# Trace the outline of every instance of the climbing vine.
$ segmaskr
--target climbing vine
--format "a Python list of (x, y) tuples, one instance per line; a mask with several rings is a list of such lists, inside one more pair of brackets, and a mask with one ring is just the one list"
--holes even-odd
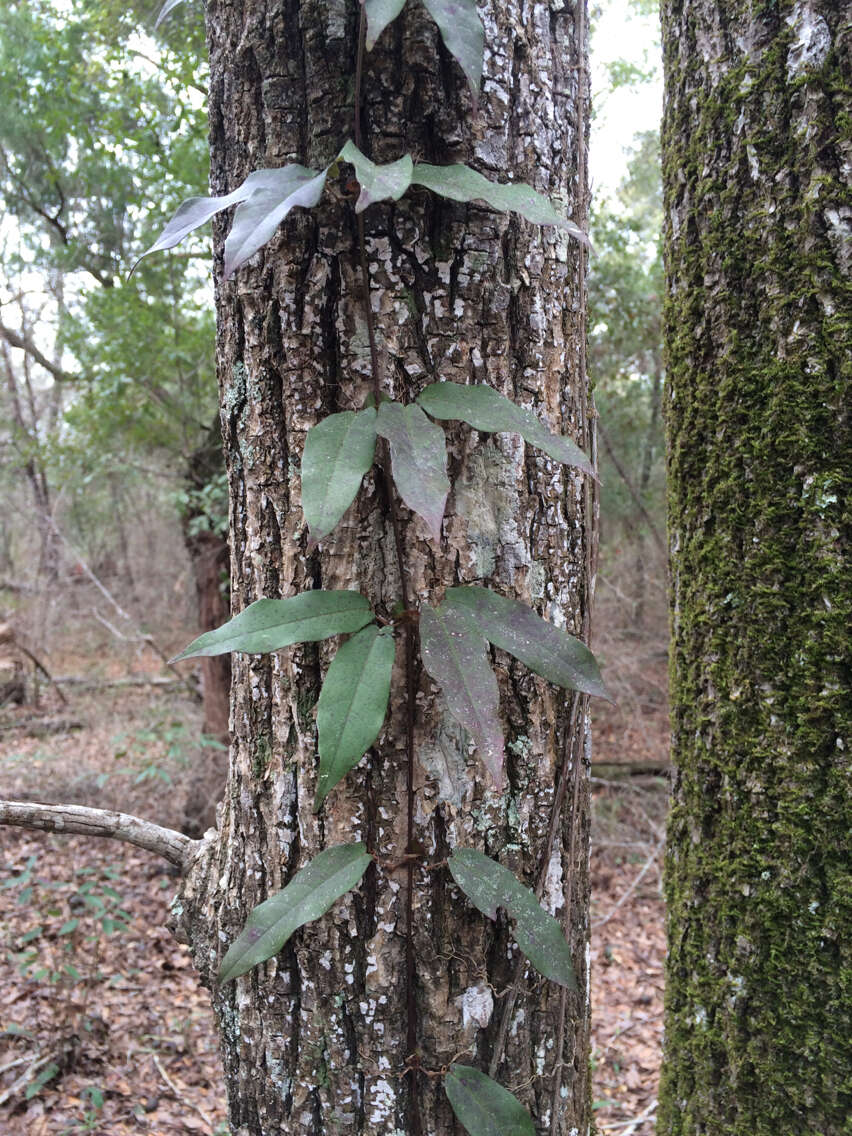
[[(492, 920), (502, 907), (513, 921), (518, 948), (541, 975), (566, 989), (577, 989), (570, 947), (558, 922), (507, 868), (473, 848), (456, 848), (446, 862), (427, 864), (417, 839), (414, 808), (415, 669), (418, 647), (422, 666), (443, 691), (449, 711), (468, 732), (497, 793), (504, 783), (504, 740), (490, 646), (500, 647), (549, 682), (585, 695), (608, 697), (596, 660), (586, 645), (537, 615), (531, 607), (480, 585), (453, 586), (438, 600), (412, 607), (398, 508), (399, 500), (421, 517), (438, 547), (449, 484), (443, 421), (459, 421), (483, 433), (513, 432), (554, 459), (594, 477), (593, 462), (567, 437), (551, 433), (539, 419), (486, 385), (436, 381), (407, 404), (386, 395), (376, 341), (362, 213), (374, 203), (397, 200), (410, 191), (424, 190), (458, 202), (481, 201), (497, 211), (513, 211), (534, 224), (559, 226), (580, 242), (588, 242), (583, 232), (529, 185), (494, 183), (466, 165), (437, 166), (414, 161), (410, 154), (381, 166), (368, 158), (360, 131), (363, 58), (407, 0), (361, 0), (354, 106), (354, 135), (323, 171), (294, 164), (251, 172), (229, 195), (191, 198), (182, 204), (145, 255), (170, 248), (217, 213), (236, 205), (224, 252), (224, 274), (227, 279), (269, 241), (292, 208), (316, 208), (326, 192), (352, 199), (357, 220), (359, 264), (371, 358), (372, 389), (360, 408), (329, 415), (308, 430), (302, 458), (302, 505), (311, 548), (331, 538), (370, 470), (377, 466), (395, 539), (400, 593), (392, 610), (385, 610), (354, 590), (312, 590), (283, 599), (260, 598), (222, 626), (199, 637), (172, 661), (232, 652), (264, 653), (345, 635), (325, 675), (317, 706), (318, 766), (314, 812), (319, 814), (335, 787), (376, 743), (392, 698), (392, 673), (399, 643), (403, 646), (407, 768), (407, 843), (400, 860), (408, 875), (406, 918), (406, 1073), (412, 1077), (412, 1132), (420, 1132), (416, 1079), (421, 1072), (415, 992), (412, 895), (414, 865), (447, 872), (476, 909)], [(379, 853), (360, 842), (333, 846), (318, 854), (281, 890), (254, 908), (219, 966), (220, 984), (236, 979), (279, 952), (296, 929), (326, 913), (340, 896), (356, 886)], [(484, 1072), (455, 1063), (440, 1072), (451, 1107), (471, 1136), (510, 1132), (533, 1136), (533, 1121), (518, 1100)], [(484, 31), (473, 0), (421, 0), (477, 97), (483, 69)], [(565, 793), (555, 796), (550, 827), (552, 834)], [(181, 1), (166, 0), (158, 23)]]

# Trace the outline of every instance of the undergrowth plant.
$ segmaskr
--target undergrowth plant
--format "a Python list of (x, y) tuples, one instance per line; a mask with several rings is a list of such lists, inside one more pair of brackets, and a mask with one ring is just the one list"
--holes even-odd
[[(384, 391), (375, 331), (362, 213), (375, 202), (395, 201), (416, 186), (457, 202), (481, 201), (498, 211), (513, 211), (535, 224), (559, 226), (585, 244), (583, 232), (529, 185), (494, 183), (466, 165), (437, 166), (414, 161), (409, 154), (382, 166), (370, 161), (360, 132), (363, 58), (407, 0), (362, 0), (355, 91), (354, 133), (327, 168), (315, 171), (296, 164), (254, 171), (230, 194), (184, 201), (147, 253), (168, 249), (220, 211), (236, 206), (224, 253), (224, 277), (228, 278), (268, 241), (292, 208), (318, 208), (324, 192), (353, 197), (373, 383), (361, 409), (331, 414), (308, 431), (301, 463), (302, 505), (312, 547), (330, 538), (374, 463), (382, 470), (396, 543), (400, 593), (394, 611), (384, 612), (355, 590), (312, 590), (283, 599), (260, 598), (219, 628), (201, 635), (172, 661), (232, 652), (268, 653), (296, 644), (347, 636), (328, 668), (317, 705), (319, 767), (314, 812), (320, 812), (333, 789), (373, 746), (382, 728), (391, 697), (392, 671), (400, 641), (405, 657), (403, 701), (407, 723), (407, 864), (411, 895), (413, 863), (423, 861), (415, 828), (414, 791), (415, 657), (419, 641), (422, 665), (443, 691), (449, 710), (470, 735), (497, 791), (504, 787), (504, 745), (496, 678), (488, 656), (492, 645), (506, 651), (549, 682), (585, 694), (608, 698), (595, 658), (585, 644), (546, 621), (525, 604), (477, 584), (450, 588), (439, 601), (413, 607), (400, 533), (397, 498), (424, 519), (437, 546), (449, 485), (443, 421), (461, 421), (479, 432), (514, 432), (555, 459), (594, 477), (591, 460), (567, 437), (554, 434), (535, 416), (484, 384), (431, 383), (409, 404), (391, 400)], [(220, 964), (219, 982), (232, 981), (279, 952), (296, 929), (326, 913), (340, 896), (357, 885), (377, 853), (360, 842), (329, 847), (300, 870), (285, 888), (256, 906)], [(576, 989), (570, 947), (558, 922), (508, 869), (473, 848), (456, 848), (447, 862), (426, 867), (446, 870), (475, 907), (492, 920), (501, 906), (514, 921), (516, 942), (531, 964), (549, 981)], [(514, 1096), (477, 1068), (455, 1063), (442, 1072), (446, 1093), (461, 1124), (474, 1136), (502, 1133), (533, 1134), (533, 1119)], [(484, 31), (473, 0), (422, 0), (477, 97), (483, 69)], [(406, 947), (408, 1071), (419, 1070), (413, 975), (412, 911), (409, 903)], [(181, 0), (168, 0), (159, 14), (162, 20)], [(552, 822), (562, 803), (557, 794)]]

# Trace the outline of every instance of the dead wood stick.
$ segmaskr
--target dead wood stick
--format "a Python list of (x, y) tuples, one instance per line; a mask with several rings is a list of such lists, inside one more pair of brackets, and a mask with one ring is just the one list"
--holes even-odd
[(3, 1091), (0, 1095), (0, 1107), (13, 1097), (29, 1082), (33, 1074), (50, 1062), (53, 1054), (49, 1053), (41, 1057), (37, 1056), (23, 1073), (15, 1080), (13, 1084)]
[(155, 853), (185, 872), (198, 842), (175, 830), (165, 828), (132, 815), (111, 811), (71, 805), (47, 805), (29, 802), (0, 801), (0, 825), (10, 825), (56, 833), (111, 838), (126, 842)]
[(212, 1133), (213, 1129), (212, 1121), (205, 1111), (188, 1097), (180, 1091), (175, 1083), (169, 1076), (156, 1054), (152, 1054), (152, 1059), (163, 1080), (170, 1090), (177, 1101), (177, 1102), (187, 1106), (197, 1113)]

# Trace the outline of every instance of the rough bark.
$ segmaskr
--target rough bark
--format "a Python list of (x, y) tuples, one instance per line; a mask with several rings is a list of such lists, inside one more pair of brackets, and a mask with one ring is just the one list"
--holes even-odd
[[(229, 709), (231, 674), (230, 655), (201, 658), (202, 733), (218, 745), (201, 745), (196, 752), (181, 828), (190, 836), (198, 837), (215, 822), (216, 805), (222, 795), (227, 775), (227, 762), (222, 749), (229, 741)], [(198, 625), (201, 632), (221, 626), (230, 616), (228, 597), (223, 586), (223, 574), (227, 571), (229, 560), (228, 543), (221, 534), (209, 528), (210, 518), (204, 517), (201, 508), (190, 505), (184, 517), (184, 537), (191, 563), (198, 604)], [(219, 424), (217, 420), (188, 463), (187, 483), (197, 494), (224, 470)], [(194, 523), (201, 519), (205, 526), (197, 532)]]
[[(362, 886), (293, 937), (278, 957), (220, 990), (215, 967), (252, 906), (279, 888), (322, 847), (363, 839), (386, 861), (405, 849), (405, 716), (399, 692), (377, 746), (332, 794), (322, 815), (312, 815), (317, 766), (314, 705), (333, 646), (306, 645), (265, 657), (235, 656), (229, 780), (217, 834), (197, 861), (174, 913), (212, 995), (221, 1028), (233, 1130), (248, 1133), (354, 1133), (377, 1136), (412, 1132), (406, 1059), (405, 871), (371, 867)], [(333, 535), (310, 552), (300, 505), (299, 462), (307, 429), (327, 413), (361, 406), (372, 385), (351, 203), (337, 194), (309, 215), (297, 210), (267, 247), (218, 292), (221, 413), (231, 491), (232, 611), (262, 596), (286, 596), (305, 589), (357, 587), (387, 612), (400, 597), (392, 527), (374, 475)], [(375, 207), (365, 215), (385, 390), (406, 401), (435, 378), (487, 382), (583, 442), (587, 395), (582, 377), (578, 249), (563, 234), (415, 192), (394, 207)], [(480, 6), (488, 41), (480, 118), (472, 121), (470, 95), (421, 5), (410, 4), (366, 61), (364, 126), (375, 160), (388, 161), (407, 151), (426, 161), (469, 160), (489, 176), (530, 181), (578, 216), (578, 71), (586, 45), (575, 40), (575, 12), (558, 0), (535, 7), (495, 0)], [(336, 0), (210, 0), (212, 187), (227, 192), (255, 168), (296, 160), (321, 169), (351, 134), (357, 5)], [(579, 635), (588, 594), (584, 481), (511, 436), (450, 430), (452, 493), (439, 549), (419, 521), (403, 510), (404, 553), (417, 600), (440, 599), (445, 585), (479, 580), (533, 603), (541, 613)], [(545, 842), (557, 770), (565, 752), (587, 769), (589, 720), (583, 710), (574, 738), (567, 736), (571, 699), (496, 652), (508, 749), (508, 790), (498, 798), (427, 675), (416, 674), (416, 822), (426, 860), (439, 862), (456, 844), (484, 848), (533, 884)], [(466, 904), (445, 871), (418, 867), (414, 874), (417, 1040), (423, 1068), (437, 1071), (458, 1056), (487, 1069), (514, 960), (507, 924), (491, 924)], [(569, 862), (572, 793), (568, 792), (544, 894), (550, 910), (564, 916), (566, 886), (571, 907), (570, 934), (581, 995), (569, 995), (556, 1133), (588, 1130), (588, 791), (581, 777), (573, 864)], [(541, 1132), (550, 1131), (560, 990), (528, 973), (517, 1001), (498, 1078), (527, 1102)], [(423, 1131), (433, 1136), (458, 1131), (438, 1077), (417, 1076)], [(223, 224), (216, 239), (217, 278), (221, 279)]]
[(757, 4), (666, 0), (663, 21), (667, 91), (663, 138), (668, 296), (666, 315), (673, 653), (672, 674), (673, 756), (676, 767), (666, 871), (669, 935), (665, 1062), (659, 1133), (839, 1136), (852, 1116), (848, 856), (848, 797), (850, 591), (846, 553), (850, 524), (849, 337), (849, 77), (852, 67), (848, 13), (830, 0)]

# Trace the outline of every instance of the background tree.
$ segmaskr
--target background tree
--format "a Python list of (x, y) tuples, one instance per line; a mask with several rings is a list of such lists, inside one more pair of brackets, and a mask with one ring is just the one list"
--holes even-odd
[(747, 6), (667, 0), (662, 9), (667, 92), (663, 140), (668, 297), (665, 317), (671, 570), (673, 743), (676, 768), (667, 858), (668, 956), (666, 1051), (658, 1131), (667, 1134), (839, 1133), (849, 1129), (850, 913), (846, 833), (849, 803), (848, 538), (850, 526), (848, 136), (850, 37), (841, 6), (826, 2)]
[[(167, 42), (159, 53), (139, 31), (152, 23), (151, 7), (76, 0), (64, 9), (38, 2), (9, 4), (0, 15), (0, 86), (5, 97), (0, 125), (0, 192), (7, 216), (0, 322), (12, 461), (6, 468), (5, 524), (16, 535), (17, 561), (5, 573), (15, 580), (25, 574), (32, 503), (41, 547), (38, 559), (55, 585), (59, 564), (75, 560), (57, 531), (103, 576), (117, 575), (124, 603), (145, 623), (167, 614), (155, 593), (138, 594), (144, 575), (134, 563), (133, 530), (149, 523), (139, 498), (159, 497), (158, 515), (180, 509), (195, 577), (202, 628), (219, 625), (228, 615), (222, 580), (226, 567), (227, 496), (219, 446), (207, 442), (216, 414), (212, 317), (195, 246), (168, 261), (147, 261), (128, 282), (127, 269), (151, 240), (139, 222), (141, 200), (159, 201), (163, 214), (203, 180), (207, 157), (202, 125), (206, 74), (200, 13), (189, 6), (183, 21), (163, 27)], [(226, 741), (229, 662), (217, 659), (203, 662), (204, 732)], [(23, 468), (32, 490), (25, 508), (11, 478)], [(35, 638), (44, 634), (51, 598), (37, 606), (42, 619)]]

